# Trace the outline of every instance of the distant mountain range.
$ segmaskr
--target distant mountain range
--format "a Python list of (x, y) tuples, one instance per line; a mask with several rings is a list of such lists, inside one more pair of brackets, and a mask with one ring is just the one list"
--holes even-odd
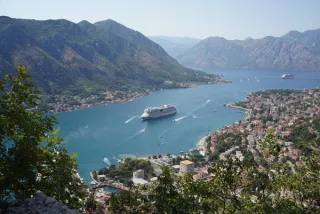
[(186, 68), (182, 66), (165, 52), (162, 47), (150, 40), (139, 32), (130, 29), (112, 20), (101, 21), (94, 24), (84, 21), (77, 24), (66, 20), (47, 20), (43, 21), (19, 19), (15, 19), (0, 15), (0, 74), (6, 72), (13, 72), (19, 64), (27, 65), (35, 83), (48, 94), (62, 94), (88, 96), (103, 91), (135, 91), (139, 90), (178, 87), (185, 83), (209, 82), (216, 77), (214, 75)]
[(149, 36), (149, 40), (150, 39), (160, 45), (160, 46), (164, 48), (164, 49), (170, 56), (175, 57), (182, 54), (194, 46), (201, 41), (200, 39), (187, 37), (180, 37), (160, 36)]
[(283, 36), (277, 37), (268, 36), (261, 39), (256, 39), (248, 38), (244, 40), (227, 40), (221, 37), (210, 37), (202, 41), (187, 51), (175, 58), (183, 65), (195, 68), (254, 68), (269, 69), (292, 70), (320, 70), (320, 29), (315, 30), (309, 30), (302, 33), (297, 31), (291, 31)]

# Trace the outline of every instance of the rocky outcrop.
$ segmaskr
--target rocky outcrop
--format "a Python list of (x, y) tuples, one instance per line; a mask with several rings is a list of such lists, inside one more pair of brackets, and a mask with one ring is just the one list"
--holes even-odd
[(49, 214), (79, 214), (81, 213), (76, 210), (74, 210), (70, 209), (59, 201), (51, 197), (46, 196), (46, 195), (41, 192), (38, 192), (35, 197), (23, 200), (24, 201), (17, 202), (8, 207), (5, 211), (1, 212), (1, 210), (0, 209), (0, 213), (17, 214), (34, 214), (39, 213), (44, 214), (42, 213)]
[(281, 37), (276, 37), (268, 36), (261, 39), (256, 39), (248, 38), (244, 40), (226, 40), (225, 38), (217, 37), (210, 37), (202, 41), (184, 54), (177, 57), (178, 61), (185, 66), (196, 68), (254, 68), (269, 69), (292, 70), (320, 70), (320, 29), (316, 30), (312, 30), (301, 33), (297, 31), (291, 31), (283, 36)]

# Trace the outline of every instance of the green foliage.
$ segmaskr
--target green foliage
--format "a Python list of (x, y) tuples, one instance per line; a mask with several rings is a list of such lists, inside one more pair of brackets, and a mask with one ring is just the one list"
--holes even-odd
[(266, 149), (268, 153), (274, 156), (278, 156), (281, 148), (281, 146), (278, 141), (278, 140), (274, 134), (274, 130), (273, 129), (269, 129), (267, 135), (266, 135), (264, 140), (262, 144), (262, 146)]
[[(137, 189), (131, 193), (127, 192), (113, 195), (110, 200), (109, 209), (110, 213), (122, 213), (117, 210), (131, 209), (137, 212), (142, 212), (138, 208), (142, 206), (151, 213), (162, 213), (166, 214), (177, 213), (278, 213), (319, 213), (320, 191), (320, 160), (318, 152), (308, 157), (304, 158), (304, 164), (299, 165), (276, 162), (270, 163), (266, 170), (261, 170), (253, 157), (251, 152), (247, 152), (243, 161), (236, 159), (218, 160), (214, 161), (208, 171), (212, 174), (212, 178), (208, 180), (194, 180), (191, 174), (187, 174), (179, 176), (173, 174), (168, 168), (164, 167), (163, 172), (152, 186), (144, 189)], [(279, 159), (279, 149), (277, 141), (273, 131), (270, 129), (264, 141), (265, 156), (273, 155)]]
[(179, 156), (177, 156), (177, 157), (172, 159), (172, 164), (175, 165), (180, 165), (180, 163), (183, 159)]
[(135, 159), (125, 158), (120, 164), (118, 168), (114, 165), (108, 166), (110, 167), (100, 169), (98, 173), (99, 174), (103, 174), (107, 176), (108, 178), (113, 179), (119, 180), (121, 182), (127, 184), (127, 186), (131, 186), (131, 180), (133, 172), (137, 170), (141, 169), (144, 171), (146, 178), (148, 178), (152, 177), (153, 169), (152, 165), (151, 165), (150, 161), (141, 159)]
[(34, 110), (26, 110), (37, 106), (38, 96), (38, 91), (34, 88), (29, 76), (25, 67), (19, 66), (15, 76), (5, 75), (3, 80), (0, 80), (0, 205), (3, 206), (10, 201), (24, 199), (32, 196), (39, 190), (48, 195), (52, 196), (73, 208), (80, 207), (81, 203), (80, 199), (84, 196), (83, 188), (78, 178), (74, 176), (77, 168), (75, 156), (69, 156), (62, 143), (62, 138), (56, 135), (58, 131), (53, 128), (56, 123), (54, 116), (43, 116), (41, 112)]
[(215, 146), (215, 151), (220, 154), (224, 152), (232, 147), (241, 145), (241, 135), (237, 133), (224, 133), (220, 135), (219, 135), (217, 139), (217, 142)]
[(143, 213), (141, 212), (149, 213), (146, 211), (149, 211), (151, 206), (145, 206), (145, 203), (148, 202), (148, 198), (143, 195), (142, 195), (135, 191), (122, 191), (118, 194), (114, 193), (111, 195), (111, 199), (107, 202), (108, 206), (108, 210), (112, 213), (119, 214), (125, 213), (132, 214)]

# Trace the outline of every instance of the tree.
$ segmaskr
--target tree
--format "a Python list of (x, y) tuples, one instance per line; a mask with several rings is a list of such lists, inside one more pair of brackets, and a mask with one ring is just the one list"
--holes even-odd
[(262, 145), (266, 150), (267, 153), (272, 155), (274, 156), (278, 156), (281, 149), (281, 145), (278, 142), (278, 140), (274, 134), (274, 130), (273, 129), (269, 129), (267, 135), (266, 135), (264, 140), (262, 144)]
[(4, 79), (0, 81), (0, 206), (5, 206), (9, 201), (24, 199), (30, 197), (40, 190), (46, 194), (52, 196), (66, 204), (72, 208), (77, 208), (82, 202), (77, 199), (83, 198), (83, 186), (79, 185), (80, 181), (75, 175), (77, 166), (74, 155), (69, 156), (62, 143), (62, 138), (57, 135), (57, 130), (53, 129), (57, 123), (54, 116), (43, 116), (42, 112), (37, 110), (39, 98), (39, 91), (35, 89), (25, 67), (20, 65), (17, 70), (16, 76), (4, 75)]
[(143, 210), (145, 213), (149, 213), (146, 211), (149, 211), (151, 205), (147, 203), (146, 197), (140, 194), (135, 190), (129, 191), (124, 190), (118, 193), (112, 193), (110, 200), (107, 202), (108, 208), (108, 209), (111, 213), (118, 214), (126, 213), (131, 214), (142, 213)]

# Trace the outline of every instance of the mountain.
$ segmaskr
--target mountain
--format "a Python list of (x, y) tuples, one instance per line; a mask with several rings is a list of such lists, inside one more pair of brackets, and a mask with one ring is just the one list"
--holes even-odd
[(85, 21), (76, 24), (67, 20), (47, 20), (43, 21), (19, 19), (15, 19), (8, 17), (0, 16), (0, 73), (13, 72), (18, 64), (27, 65), (34, 81), (46, 94), (52, 95), (75, 96), (85, 97), (109, 93), (143, 91), (151, 89), (178, 87), (185, 87), (192, 83), (206, 83), (215, 79), (215, 75), (208, 74), (183, 67), (172, 58), (158, 45), (140, 33), (124, 26), (112, 20), (101, 21), (93, 24)]
[(173, 57), (177, 57), (178, 55), (182, 54), (195, 45), (201, 41), (200, 39), (187, 37), (179, 37), (159, 36), (149, 36), (148, 38), (150, 39), (164, 48), (164, 49), (169, 55)]
[(269, 69), (292, 70), (320, 70), (320, 29), (315, 30), (309, 30), (302, 33), (297, 31), (291, 31), (283, 36), (277, 37), (268, 36), (261, 39), (256, 39), (248, 38), (244, 40), (227, 40), (221, 37), (210, 37), (204, 40), (183, 54), (177, 57), (178, 62), (186, 66), (196, 68), (254, 68)]

